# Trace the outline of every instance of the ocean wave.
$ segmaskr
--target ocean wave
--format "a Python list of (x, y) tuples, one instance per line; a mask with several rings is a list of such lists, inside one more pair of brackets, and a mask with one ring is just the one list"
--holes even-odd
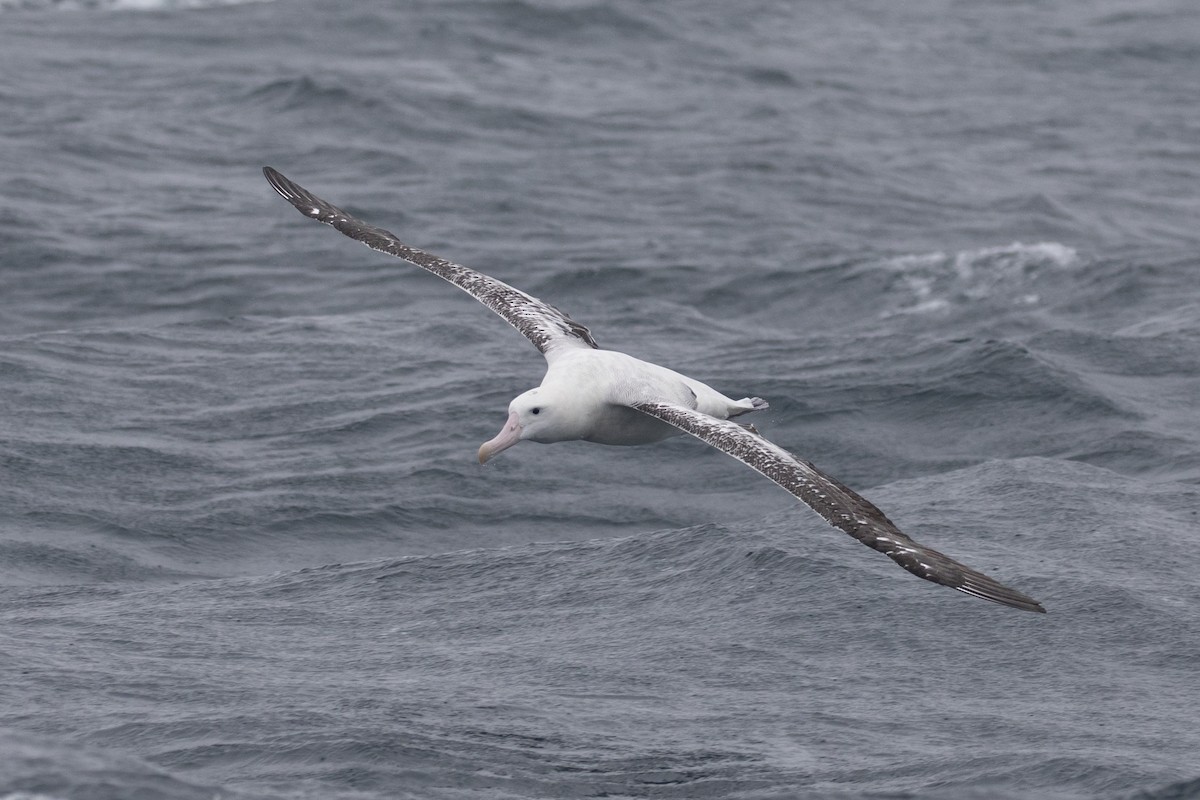
[(213, 800), (218, 797), (233, 800), (244, 796), (240, 792), (181, 779), (142, 760), (93, 746), (81, 745), (72, 740), (38, 735), (0, 727), (0, 800), (129, 800), (134, 797), (161, 800)]
[(899, 280), (892, 285), (897, 289), (893, 307), (884, 314), (926, 314), (943, 312), (984, 301), (1034, 307), (1042, 300), (1036, 290), (1038, 278), (1044, 272), (1072, 267), (1078, 262), (1078, 254), (1074, 249), (1060, 243), (1046, 242), (1027, 245), (1018, 242), (1013, 244), (952, 253), (936, 252), (925, 254), (901, 256), (873, 263), (866, 267), (895, 275)]
[(664, 39), (672, 37), (650, 19), (645, 10), (636, 6), (605, 2), (546, 3), (533, 0), (504, 0), (498, 3), (486, 1), (473, 4), (481, 11), (493, 16), (503, 24), (523, 34), (540, 40), (558, 38), (591, 42), (598, 36), (618, 36), (625, 39)]
[(337, 111), (359, 114), (377, 108), (381, 105), (378, 97), (365, 91), (358, 91), (340, 83), (335, 83), (333, 78), (327, 76), (317, 77), (302, 75), (268, 82), (245, 93), (242, 101), (256, 106), (265, 105), (273, 111), (281, 112), (308, 106), (315, 106), (327, 113)]
[(0, 0), (0, 10), (119, 11), (131, 11), (135, 12), (188, 10), (273, 2), (273, 0)]
[[(1046, 3), (643, 4), (632, 0), (474, 0), (230, 5), (222, 0), (0, 0), (0, 206), (0, 726), (0, 800), (254, 797), (334, 800), (582, 797), (759, 800), (770, 797), (1121, 798), (1146, 790), (1156, 799), (1196, 794), (1200, 465), (1196, 189), (1194, 0), (1165, 0), (1139, 12)], [(766, 436), (858, 489), (913, 537), (1044, 601), (1048, 615), (1019, 614), (918, 579), (836, 530), (752, 470), (689, 437), (642, 448), (526, 444), (483, 468), (474, 453), (501, 426), (510, 398), (540, 380), (545, 363), (521, 337), (457, 290), (294, 215), (261, 179), (261, 164), (274, 164), (353, 213), (571, 311), (602, 342), (773, 404), (755, 423)]]
[(1175, 783), (1159, 788), (1140, 792), (1129, 799), (1131, 800), (1200, 800), (1200, 777)]
[[(1190, 751), (1184, 709), (1175, 702), (1195, 657), (1196, 592), (1189, 577), (1191, 542), (1164, 540), (1160, 530), (1186, 522), (1193, 497), (1087, 465), (1044, 459), (996, 462), (883, 487), (872, 495), (918, 538), (1027, 588), (1047, 601), (1050, 616), (1017, 615), (917, 580), (801, 509), (732, 526), (707, 524), (622, 538), (485, 548), (324, 566), (167, 586), (48, 587), (24, 591), (20, 605), (4, 603), (16, 679), (26, 688), (6, 710), (30, 726), (67, 717), (79, 741), (135, 751), (171, 774), (218, 774), (245, 791), (303, 779), (312, 796), (349, 797), (346, 775), (387, 795), (417, 780), (431, 796), (550, 796), (567, 790), (682, 797), (759, 797), (784, 785), (794, 795), (824, 796), (839, 786), (852, 798), (961, 787), (960, 797), (987, 783), (1012, 796), (1081, 785), (1112, 796), (1154, 783), (1155, 770)], [(91, 767), (52, 741), (44, 755), (60, 774), (89, 776)], [(1137, 671), (1138, 692), (1111, 692), (1101, 708), (1093, 700), (1118, 673)], [(1057, 751), (1063, 727), (1085, 731), (1091, 746), (1066, 756)], [(926, 734), (895, 744), (897, 716)], [(119, 787), (142, 780), (139, 768), (121, 765)], [(904, 674), (904, 691), (868, 691), (888, 686), (894, 674)], [(997, 672), (1022, 676), (1016, 685), (988, 681)], [(913, 704), (912, 696), (937, 693), (938, 704)], [(1119, 719), (1112, 738), (1096, 725)], [(1088, 653), (1089, 670), (1076, 669), (1080, 651)]]

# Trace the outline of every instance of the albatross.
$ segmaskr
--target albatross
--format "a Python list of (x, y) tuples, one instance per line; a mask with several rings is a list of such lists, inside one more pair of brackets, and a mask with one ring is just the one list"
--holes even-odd
[(524, 335), (546, 357), (547, 371), (541, 384), (513, 398), (500, 433), (480, 447), (477, 460), (482, 464), (521, 441), (548, 443), (579, 440), (610, 445), (642, 445), (686, 433), (737, 459), (794, 495), (834, 527), (885, 555), (916, 576), (995, 603), (1032, 612), (1046, 612), (1037, 601), (907, 536), (872, 503), (812, 465), (767, 440), (753, 426), (735, 421), (741, 415), (768, 408), (768, 403), (757, 396), (734, 400), (698, 380), (620, 352), (600, 348), (588, 330), (555, 307), (490, 276), (402, 243), (394, 234), (360, 220), (306, 190), (269, 166), (262, 172), (275, 191), (307, 217), (326, 224), (373, 249), (419, 266), (465, 291)]

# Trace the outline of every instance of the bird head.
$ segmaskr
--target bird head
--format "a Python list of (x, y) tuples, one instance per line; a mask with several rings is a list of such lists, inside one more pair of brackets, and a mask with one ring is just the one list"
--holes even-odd
[(509, 405), (509, 416), (499, 434), (480, 447), (478, 457), (481, 464), (522, 440), (549, 442), (559, 441), (566, 437), (559, 435), (559, 422), (556, 404), (542, 388), (535, 388), (516, 397)]

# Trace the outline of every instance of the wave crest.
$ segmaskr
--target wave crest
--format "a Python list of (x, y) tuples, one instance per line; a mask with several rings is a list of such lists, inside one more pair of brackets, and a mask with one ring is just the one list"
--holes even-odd
[(952, 254), (941, 252), (896, 257), (882, 262), (879, 267), (898, 276), (904, 296), (892, 314), (903, 314), (941, 312), (963, 304), (989, 299), (1020, 305), (1037, 305), (1041, 300), (1034, 286), (1037, 276), (1046, 272), (1069, 267), (1079, 258), (1074, 248), (1055, 242), (1046, 242), (1027, 245), (1019, 242), (1008, 245), (963, 251)]

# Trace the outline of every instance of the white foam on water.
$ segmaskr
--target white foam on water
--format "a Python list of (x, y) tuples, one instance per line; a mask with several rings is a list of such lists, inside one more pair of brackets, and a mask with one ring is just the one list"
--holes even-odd
[(897, 296), (897, 306), (885, 312), (885, 316), (942, 312), (964, 304), (987, 299), (1001, 299), (1015, 305), (1037, 306), (1041, 298), (1032, 288), (1037, 276), (1047, 271), (1070, 267), (1079, 258), (1073, 248), (1052, 241), (1027, 245), (1015, 241), (1009, 245), (962, 251), (951, 254), (940, 252), (900, 256), (880, 262), (877, 267), (899, 276), (907, 297)]

